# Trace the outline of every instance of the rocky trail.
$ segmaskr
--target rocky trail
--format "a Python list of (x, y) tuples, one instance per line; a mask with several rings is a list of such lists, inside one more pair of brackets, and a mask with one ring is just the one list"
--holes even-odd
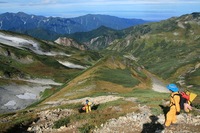
[(167, 128), (164, 128), (163, 124), (165, 120), (165, 118), (163, 114), (161, 114), (158, 116), (152, 115), (151, 112), (147, 106), (139, 106), (139, 108), (141, 112), (139, 113), (130, 113), (125, 116), (121, 117), (120, 117), (117, 119), (112, 119), (107, 122), (106, 123), (101, 125), (101, 128), (97, 129), (94, 130), (95, 133), (114, 133), (112, 132), (118, 133), (122, 133), (120, 132), (127, 133), (191, 133), (191, 132), (195, 133), (199, 133), (200, 127), (200, 116), (193, 116), (185, 114), (182, 114), (178, 116), (178, 121), (179, 121), (178, 125), (171, 126)]
[[(105, 123), (102, 123), (100, 127), (97, 127), (91, 132), (96, 133), (152, 133), (199, 133), (200, 129), (200, 116), (193, 116), (190, 114), (182, 113), (177, 117), (178, 121), (178, 125), (173, 125), (165, 129), (163, 125), (164, 124), (165, 118), (164, 113), (157, 116), (153, 115), (150, 110), (148, 106), (142, 106), (139, 104), (136, 106), (130, 108), (136, 108), (140, 111), (129, 113), (116, 119), (114, 118), (109, 120)], [(53, 110), (48, 110), (42, 111), (38, 113), (39, 119), (37, 122), (33, 122), (27, 130), (30, 132), (43, 133), (51, 132), (56, 133), (64, 133), (69, 132), (78, 133), (78, 126), (80, 126), (80, 123), (75, 123), (77, 124), (67, 126), (63, 126), (58, 129), (53, 128), (53, 122), (62, 118), (65, 118), (74, 113), (77, 113), (73, 110), (65, 109), (55, 109)], [(80, 99), (58, 101), (62, 104), (71, 103), (84, 103), (85, 99), (89, 99), (96, 104), (106, 103), (107, 102), (116, 100), (121, 98), (124, 100), (135, 102), (137, 98), (126, 98), (114, 96), (110, 95), (110, 96), (89, 97), (84, 98)], [(168, 92), (161, 81), (153, 76), (152, 81), (153, 81), (152, 88), (154, 91), (163, 92)], [(56, 100), (55, 102), (47, 103), (53, 106), (57, 105)]]
[[(114, 118), (110, 119), (105, 123), (101, 123), (100, 127), (96, 127), (90, 132), (97, 133), (192, 133), (199, 133), (200, 129), (200, 115), (195, 116), (191, 114), (182, 113), (177, 117), (178, 121), (178, 125), (173, 125), (167, 128), (163, 126), (165, 119), (164, 113), (157, 116), (153, 115), (149, 107), (145, 105), (141, 105), (137, 102), (137, 98), (131, 97), (128, 98), (111, 95), (106, 96), (90, 97), (86, 97), (79, 99), (69, 100), (65, 99), (61, 99), (57, 101), (46, 102), (45, 106), (36, 110), (38, 119), (23, 129), (24, 132), (47, 133), (51, 132), (52, 133), (77, 133), (79, 132), (78, 128), (82, 125), (78, 122), (70, 125), (62, 126), (58, 129), (55, 129), (54, 126), (55, 121), (57, 121), (63, 118), (66, 118), (73, 114), (78, 114), (78, 110), (66, 109), (57, 108), (57, 106), (62, 105), (75, 103), (78, 104), (84, 104), (85, 100), (88, 99), (94, 103), (92, 104), (100, 104), (121, 99), (132, 102), (138, 104), (129, 108), (134, 109), (139, 111), (129, 113), (124, 116), (118, 118)], [(152, 90), (160, 92), (169, 93), (165, 86), (163, 82), (157, 78), (151, 75), (152, 83)], [(116, 110), (115, 106), (109, 108)], [(94, 109), (91, 113), (96, 113)], [(6, 119), (0, 121), (7, 121)], [(55, 109), (48, 109), (53, 108)]]
[[(138, 106), (133, 108), (138, 108), (140, 112), (136, 113), (135, 112), (129, 113), (116, 119), (115, 118), (108, 120), (105, 124), (101, 124), (101, 125), (98, 129), (97, 127), (91, 132), (96, 133), (149, 133), (199, 133), (200, 127), (200, 116), (193, 116), (189, 114), (181, 113), (183, 114), (178, 115), (178, 125), (173, 125), (167, 128), (164, 128), (163, 124), (165, 120), (164, 114), (161, 114), (157, 116), (153, 115), (150, 110), (149, 107), (145, 106), (138, 105)], [(53, 121), (66, 117), (74, 113), (74, 111), (73, 110), (65, 109), (56, 109), (54, 110), (49, 110), (43, 111), (38, 114), (40, 118), (37, 122), (33, 122), (31, 126), (28, 129), (29, 132), (44, 133), (50, 132), (55, 133), (64, 133), (69, 132), (78, 133), (78, 123), (74, 125), (64, 126), (63, 126), (58, 129), (52, 128), (53, 126)]]

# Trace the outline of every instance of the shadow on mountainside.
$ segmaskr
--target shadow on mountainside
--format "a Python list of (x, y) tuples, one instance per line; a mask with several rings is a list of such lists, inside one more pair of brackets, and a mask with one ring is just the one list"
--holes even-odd
[(152, 122), (143, 124), (143, 129), (141, 133), (161, 133), (162, 131), (163, 129), (164, 131), (164, 126), (158, 122), (158, 118), (159, 119), (157, 116), (153, 115), (152, 114), (149, 118), (152, 120), (150, 121)]

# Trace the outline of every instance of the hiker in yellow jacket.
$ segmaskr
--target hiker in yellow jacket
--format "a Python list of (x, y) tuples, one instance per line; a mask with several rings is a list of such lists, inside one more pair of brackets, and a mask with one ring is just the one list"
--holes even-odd
[(86, 109), (86, 113), (91, 112), (91, 107), (92, 103), (90, 102), (88, 101), (90, 100), (86, 100), (85, 109)]
[(177, 119), (176, 114), (177, 116), (180, 112), (180, 103), (179, 105), (180, 100), (180, 96), (176, 94), (179, 94), (178, 90), (179, 91), (178, 87), (174, 84), (170, 84), (166, 87), (171, 91), (170, 100), (170, 109), (166, 116), (165, 126), (167, 127), (171, 125), (171, 124), (175, 124), (177, 123)]

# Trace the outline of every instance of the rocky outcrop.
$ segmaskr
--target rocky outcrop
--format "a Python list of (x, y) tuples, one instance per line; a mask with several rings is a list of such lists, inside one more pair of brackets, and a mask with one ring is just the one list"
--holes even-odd
[[(139, 110), (138, 111), (126, 114), (125, 116), (122, 116), (118, 118), (113, 118), (104, 123), (101, 124), (100, 127), (96, 127), (93, 131), (90, 132), (95, 133), (122, 133), (120, 132), (127, 133), (175, 133), (185, 133), (189, 132), (198, 133), (200, 128), (200, 115), (194, 116), (190, 114), (182, 113), (181, 114), (177, 116), (178, 121), (178, 125), (172, 125), (169, 127), (165, 128), (163, 125), (165, 121), (165, 119), (164, 114), (156, 115), (158, 116), (152, 114), (150, 109), (147, 105), (141, 106), (140, 104), (137, 106), (131, 108), (136, 108)], [(74, 133), (78, 132), (78, 127), (81, 125), (77, 123), (73, 125), (65, 125), (61, 127), (58, 129), (53, 128), (54, 124), (54, 122), (60, 119), (65, 118), (75, 113), (71, 110), (67, 109), (53, 109), (55, 110), (50, 110), (42, 111), (38, 113), (39, 120), (37, 122), (33, 122), (26, 131), (40, 133), (44, 132), (45, 133), (50, 132), (55, 133), (74, 132)]]
[(140, 106), (139, 104), (139, 108), (140, 112), (138, 113), (134, 112), (130, 113), (125, 116), (120, 117), (116, 119), (114, 118), (109, 120), (104, 124), (102, 124), (100, 128), (95, 129), (93, 132), (96, 133), (114, 133), (112, 132), (119, 133), (121, 132), (126, 133), (173, 133), (171, 132), (179, 133), (183, 133), (190, 132), (197, 133), (199, 132), (200, 124), (200, 116), (194, 116), (183, 113), (181, 114), (177, 117), (178, 121), (178, 124), (176, 125), (171, 125), (170, 127), (164, 128), (163, 123), (164, 125), (165, 118), (163, 114), (161, 114), (157, 116), (153, 115), (150, 110), (149, 107), (145, 106)]
[(60, 37), (56, 40), (55, 41), (55, 42), (64, 46), (74, 47), (81, 50), (86, 50), (87, 49), (86, 46), (79, 44), (72, 39), (70, 38), (64, 37)]
[(62, 118), (64, 118), (69, 116), (74, 113), (72, 112), (74, 111), (67, 109), (61, 109), (57, 108), (59, 109), (49, 110), (43, 111), (38, 113), (39, 120), (37, 122), (33, 122), (31, 125), (27, 130), (27, 131), (32, 132), (38, 133), (47, 132), (58, 132), (59, 130), (63, 130), (66, 128), (62, 127), (59, 129), (55, 129), (53, 128), (54, 124), (54, 122)]

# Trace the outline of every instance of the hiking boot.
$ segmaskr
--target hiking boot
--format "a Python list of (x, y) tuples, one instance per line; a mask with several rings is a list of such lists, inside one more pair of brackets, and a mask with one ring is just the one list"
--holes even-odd
[(170, 124), (176, 126), (179, 124), (175, 123)]
[(170, 126), (167, 126), (164, 124), (162, 125), (164, 129), (168, 128)]

